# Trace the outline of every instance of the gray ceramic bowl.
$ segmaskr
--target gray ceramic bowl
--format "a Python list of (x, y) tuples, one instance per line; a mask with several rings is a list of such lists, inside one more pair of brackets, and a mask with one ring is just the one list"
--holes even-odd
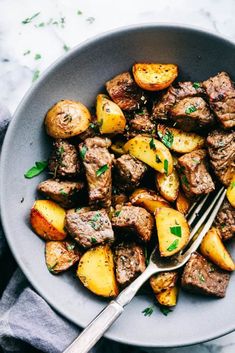
[[(203, 31), (176, 26), (150, 24), (130, 27), (104, 34), (86, 42), (71, 51), (50, 67), (36, 84), (30, 89), (17, 111), (7, 133), (2, 152), (1, 185), (1, 209), (4, 228), (11, 249), (19, 265), (36, 290), (60, 313), (78, 325), (85, 326), (105, 306), (105, 301), (89, 293), (70, 272), (55, 277), (49, 273), (45, 265), (43, 241), (32, 232), (29, 225), (29, 211), (36, 196), (35, 187), (45, 175), (29, 180), (24, 178), (24, 172), (38, 160), (46, 159), (49, 151), (49, 144), (43, 128), (43, 121), (45, 113), (51, 105), (63, 98), (79, 100), (89, 107), (93, 105), (97, 93), (103, 89), (104, 82), (119, 73), (130, 68), (134, 62), (162, 62), (179, 64), (180, 79), (198, 81), (205, 79), (221, 70), (225, 70), (234, 76), (235, 45), (229, 41)], [(168, 347), (193, 344), (211, 339), (225, 334), (235, 329), (235, 308), (234, 304), (235, 278), (233, 275), (226, 297), (218, 300), (180, 292), (178, 305), (166, 318), (156, 309), (151, 317), (144, 317), (141, 311), (153, 303), (149, 296), (137, 296), (127, 308), (124, 313), (107, 333), (106, 337), (118, 341), (136, 345), (154, 347)]]

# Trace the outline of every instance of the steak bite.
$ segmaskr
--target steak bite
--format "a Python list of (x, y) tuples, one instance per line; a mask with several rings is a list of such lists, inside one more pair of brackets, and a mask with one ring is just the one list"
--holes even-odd
[(130, 119), (128, 123), (129, 127), (128, 133), (128, 137), (133, 137), (139, 134), (147, 134), (147, 135), (155, 133), (156, 128), (155, 125), (151, 120), (150, 116), (146, 108), (145, 107), (140, 111), (136, 111), (132, 119)]
[(187, 131), (196, 130), (199, 128), (210, 125), (214, 124), (214, 118), (210, 111), (209, 107), (203, 98), (199, 97), (189, 97), (181, 100), (172, 107), (169, 111), (171, 118), (177, 122), (177, 126), (183, 130)]
[(82, 156), (84, 167), (85, 165), (86, 176), (88, 184), (89, 200), (90, 205), (95, 205), (103, 207), (109, 207), (111, 204), (111, 193), (112, 185), (111, 172), (113, 160), (113, 155), (109, 154), (108, 148), (111, 144), (110, 140), (106, 138), (96, 137), (92, 138), (87, 138), (84, 142), (79, 145), (80, 155)]
[(222, 240), (225, 241), (231, 238), (235, 235), (235, 210), (228, 201), (229, 200), (225, 199), (218, 212), (214, 222), (215, 227), (219, 229)]
[(128, 198), (126, 194), (123, 193), (120, 193), (112, 195), (112, 205), (114, 208), (118, 205), (123, 205), (128, 202)]
[(93, 245), (100, 244), (106, 242), (114, 242), (114, 234), (112, 228), (111, 223), (107, 214), (105, 210), (97, 210), (99, 211), (78, 212), (74, 211), (74, 212), (71, 211), (66, 214), (65, 225), (67, 230), (72, 237), (83, 247), (88, 248)]
[(134, 110), (138, 109), (146, 102), (146, 98), (143, 92), (137, 85), (131, 76), (129, 72), (125, 72), (118, 75), (106, 83), (106, 88), (110, 97), (121, 109), (126, 110)]
[(160, 100), (154, 103), (153, 108), (152, 114), (154, 118), (162, 120), (167, 120), (169, 110), (178, 102), (182, 99), (189, 97), (195, 97), (204, 94), (204, 89), (202, 88), (200, 83), (184, 82), (179, 82), (177, 87), (170, 86), (166, 93), (164, 94)]
[(126, 189), (131, 190), (137, 187), (139, 184), (144, 175), (147, 170), (147, 166), (142, 162), (140, 161), (128, 154), (123, 154), (122, 156), (116, 159), (115, 164), (115, 173), (116, 179), (121, 189), (128, 190)]
[(149, 241), (152, 235), (154, 224), (153, 216), (142, 207), (130, 206), (121, 206), (116, 208), (116, 211), (112, 219), (112, 224), (116, 229), (120, 229), (135, 232), (139, 237), (142, 241), (147, 242)]
[(209, 98), (209, 102), (212, 110), (213, 110), (222, 126), (226, 129), (231, 128), (235, 126), (235, 88), (233, 83), (229, 76), (226, 72), (219, 72), (216, 76), (212, 77), (202, 83)]
[(48, 163), (48, 167), (54, 178), (58, 177), (63, 178), (72, 179), (77, 177), (80, 171), (80, 165), (77, 151), (74, 145), (73, 145), (66, 140), (58, 139), (53, 142), (53, 149)]
[(196, 252), (191, 255), (189, 260), (185, 265), (181, 281), (182, 288), (191, 292), (207, 295), (219, 297), (224, 297), (226, 292), (230, 277), (229, 273), (221, 270), (217, 267), (208, 261), (201, 255)]
[(49, 179), (42, 182), (38, 185), (37, 190), (60, 204), (61, 206), (65, 208), (69, 208), (74, 207), (77, 203), (78, 205), (80, 191), (84, 188), (84, 183), (80, 182), (70, 181), (61, 181), (57, 179)]
[(210, 158), (210, 162), (215, 173), (219, 180), (226, 186), (228, 186), (235, 172), (235, 131), (228, 132), (216, 130), (210, 133), (207, 138), (208, 151)]
[(206, 157), (206, 151), (202, 149), (185, 154), (178, 159), (179, 168), (178, 168), (180, 176), (182, 187), (185, 192), (188, 196), (195, 196), (208, 193), (214, 190), (215, 188), (213, 181), (210, 175), (207, 170), (205, 161)]
[(145, 263), (145, 259), (144, 252), (141, 246), (134, 243), (127, 244), (123, 244), (123, 243), (116, 246), (114, 250), (114, 260), (116, 267), (116, 277), (117, 281), (121, 286), (125, 286), (129, 284), (144, 271), (146, 267)]

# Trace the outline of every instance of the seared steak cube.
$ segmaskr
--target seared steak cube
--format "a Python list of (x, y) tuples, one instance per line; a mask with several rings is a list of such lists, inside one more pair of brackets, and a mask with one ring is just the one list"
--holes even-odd
[(216, 175), (222, 183), (226, 186), (228, 186), (235, 172), (235, 131), (228, 132), (216, 130), (210, 133), (207, 138), (207, 142), (210, 159), (211, 164)]
[(177, 126), (182, 129), (186, 131), (196, 130), (201, 127), (213, 124), (214, 122), (214, 118), (210, 111), (209, 107), (203, 98), (199, 97), (189, 97), (181, 100), (173, 106), (169, 113), (170, 113), (171, 118), (177, 122)]
[(111, 98), (121, 109), (129, 111), (130, 110), (135, 110), (140, 108), (146, 101), (143, 91), (139, 88), (131, 76), (129, 72), (125, 72), (118, 75), (106, 83), (106, 88)]
[(210, 175), (207, 170), (205, 161), (206, 157), (206, 151), (202, 149), (182, 155), (178, 160), (180, 178), (182, 186), (185, 192), (189, 196), (195, 196), (208, 193), (214, 190), (215, 188), (213, 181)]
[(214, 224), (220, 231), (221, 238), (225, 241), (231, 238), (235, 235), (235, 210), (228, 201), (226, 198), (220, 208), (218, 213), (215, 219)]
[(117, 229), (121, 229), (137, 233), (137, 234), (142, 241), (147, 242), (149, 241), (152, 235), (154, 224), (153, 216), (142, 207), (130, 206), (121, 206), (116, 208), (116, 211), (112, 219), (112, 225)]
[(162, 98), (153, 105), (153, 109), (152, 114), (156, 119), (165, 120), (167, 120), (169, 110), (178, 102), (182, 99), (186, 98), (187, 97), (193, 97), (198, 96), (204, 93), (204, 91), (202, 88), (200, 83), (184, 82), (179, 82), (177, 87), (170, 86), (166, 93), (162, 96)]
[(122, 184), (122, 185), (124, 189), (128, 189), (130, 190), (136, 188), (139, 184), (144, 175), (147, 170), (147, 166), (142, 162), (140, 161), (128, 154), (124, 154), (115, 161), (115, 172), (116, 178), (118, 183)]
[(151, 135), (155, 133), (156, 127), (155, 129), (155, 124), (152, 122), (149, 114), (146, 108), (142, 108), (142, 110), (138, 111), (135, 112), (133, 118), (129, 120), (129, 124), (128, 122), (129, 128), (128, 133), (128, 137), (133, 137), (139, 134), (147, 134), (147, 135), (151, 134)]
[(110, 221), (108, 216), (105, 210), (97, 210), (99, 211), (77, 212), (68, 212), (66, 215), (65, 225), (68, 232), (82, 247), (88, 248), (93, 245), (100, 244), (106, 242), (114, 242), (114, 235)]
[(184, 268), (181, 283), (183, 288), (189, 291), (202, 294), (219, 297), (224, 297), (226, 292), (230, 277), (229, 273), (221, 270), (214, 265), (207, 261), (203, 256), (198, 253), (193, 253)]
[(121, 286), (125, 286), (129, 284), (139, 275), (146, 269), (144, 252), (141, 246), (134, 243), (126, 244), (123, 243), (116, 246), (114, 252), (114, 260), (116, 267), (116, 277), (117, 281)]
[(219, 121), (224, 128), (231, 128), (235, 126), (235, 88), (233, 83), (229, 76), (226, 72), (222, 72), (214, 76), (203, 82), (203, 87), (204, 87), (209, 98), (209, 102), (212, 109), (216, 115)]
[(128, 202), (128, 198), (126, 194), (122, 193), (118, 193), (120, 194), (116, 194), (112, 195), (112, 205), (114, 208), (118, 205), (123, 205)]
[(111, 144), (110, 140), (106, 138), (96, 137), (92, 138), (87, 138), (84, 142), (79, 145), (80, 154), (83, 160), (83, 163), (85, 167), (87, 181), (88, 183), (89, 201), (90, 205), (95, 205), (105, 207), (109, 207), (111, 204), (111, 191), (112, 187), (111, 172), (113, 160), (113, 155), (109, 154), (108, 148)]
[(37, 190), (60, 204), (61, 206), (65, 208), (69, 208), (74, 206), (78, 203), (79, 199), (79, 195), (82, 188), (83, 189), (84, 185), (82, 182), (68, 181), (61, 181), (57, 179), (49, 179), (42, 182), (38, 185)]
[(76, 147), (66, 140), (58, 139), (53, 142), (53, 149), (49, 160), (48, 167), (51, 172), (55, 178), (58, 177), (63, 178), (72, 179), (77, 177), (80, 171), (80, 165), (77, 152)]

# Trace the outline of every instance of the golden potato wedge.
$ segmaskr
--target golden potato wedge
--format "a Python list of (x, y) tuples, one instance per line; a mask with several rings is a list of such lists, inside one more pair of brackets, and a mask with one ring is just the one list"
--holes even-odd
[(226, 193), (228, 201), (229, 201), (231, 205), (235, 208), (235, 175), (234, 175), (228, 188), (227, 189), (227, 193)]
[(182, 191), (179, 191), (176, 201), (176, 206), (177, 210), (185, 215), (189, 210), (191, 203), (190, 201), (185, 195)]
[(144, 208), (151, 213), (154, 214), (157, 208), (164, 207), (171, 207), (167, 201), (163, 198), (155, 193), (154, 191), (147, 189), (136, 189), (132, 194), (129, 199), (131, 203), (135, 206), (139, 206)]
[(173, 170), (173, 159), (170, 151), (166, 148), (164, 144), (157, 140), (153, 138), (140, 135), (138, 135), (126, 142), (123, 147), (126, 153), (128, 153), (140, 160), (161, 173), (171, 174)]
[(111, 149), (113, 153), (117, 154), (118, 156), (122, 156), (120, 155), (125, 154), (125, 152), (123, 148), (123, 147), (125, 143), (124, 141), (119, 140), (115, 142), (111, 145), (110, 149)]
[(220, 232), (217, 228), (213, 227), (207, 232), (207, 233), (203, 239), (200, 248), (201, 253), (210, 260), (221, 268), (221, 269), (229, 271), (234, 271), (235, 267), (235, 264), (228, 251), (225, 247), (222, 241), (220, 236)]
[(177, 299), (179, 290), (180, 289), (176, 286), (169, 288), (157, 294), (156, 293), (156, 298), (160, 305), (166, 306), (171, 307), (176, 305), (177, 303)]
[(31, 210), (30, 217), (30, 222), (35, 232), (45, 240), (63, 240), (66, 238), (67, 234), (64, 229), (66, 211), (56, 203), (50, 200), (36, 200)]
[(156, 216), (155, 214), (157, 231), (158, 236), (159, 244), (160, 255), (164, 257), (170, 256), (178, 252), (185, 247), (189, 239), (190, 229), (189, 231), (189, 226), (183, 214), (178, 211), (171, 208), (162, 207), (156, 211)]
[(72, 266), (77, 262), (78, 262), (81, 256), (81, 254), (77, 248), (76, 249), (76, 244), (72, 241), (69, 240), (65, 241), (47, 241), (45, 245), (45, 258), (47, 267), (49, 271), (55, 274), (62, 272), (66, 270)]
[(108, 245), (102, 245), (94, 248), (89, 249), (81, 258), (78, 267), (77, 271), (77, 275), (85, 287), (86, 287), (91, 291), (96, 294), (105, 297), (112, 297), (117, 296), (119, 292), (115, 276), (114, 267), (113, 255), (111, 249)]
[(175, 169), (174, 168), (172, 173), (167, 175), (165, 174), (157, 173), (156, 178), (156, 185), (160, 193), (167, 201), (174, 202), (177, 198), (179, 190), (179, 186), (180, 184), (178, 175)]
[(168, 127), (162, 124), (158, 124), (157, 126), (157, 130), (159, 137), (164, 144), (169, 148), (174, 151), (180, 153), (188, 153), (201, 148), (204, 146), (205, 142), (205, 138), (195, 133), (189, 132), (185, 132), (181, 130), (172, 127)]
[(69, 138), (78, 135), (88, 129), (89, 125), (91, 121), (91, 116), (89, 110), (80, 102), (73, 101), (69, 100), (61, 100), (54, 105), (47, 113), (44, 121), (46, 129), (48, 135), (54, 138)]
[(122, 111), (118, 105), (109, 99), (108, 98), (105, 94), (100, 94), (97, 96), (96, 109), (97, 120), (99, 127), (101, 135), (102, 134), (116, 134), (124, 132), (126, 121), (125, 117)]
[(157, 294), (167, 289), (175, 286), (178, 278), (178, 274), (177, 271), (168, 271), (166, 272), (162, 272), (152, 276), (150, 279), (150, 284), (152, 288), (154, 293)]
[(178, 69), (177, 65), (173, 64), (148, 63), (147, 63), (135, 63), (132, 69), (134, 77), (135, 83), (143, 89), (151, 91), (155, 91), (162, 90), (166, 88), (175, 80), (178, 75)]

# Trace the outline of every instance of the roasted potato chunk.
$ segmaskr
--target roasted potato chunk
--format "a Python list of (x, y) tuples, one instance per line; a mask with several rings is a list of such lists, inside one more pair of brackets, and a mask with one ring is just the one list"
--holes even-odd
[(69, 138), (78, 135), (83, 132), (88, 128), (91, 121), (91, 116), (89, 110), (80, 102), (69, 100), (61, 100), (54, 105), (47, 113), (44, 121), (46, 129), (47, 134), (52, 137), (57, 139), (60, 138)]
[(180, 289), (176, 286), (169, 288), (157, 294), (156, 293), (156, 298), (160, 305), (166, 306), (171, 307), (176, 305), (177, 303), (177, 299), (179, 290)]
[(78, 267), (77, 271), (77, 275), (85, 287), (94, 293), (101, 296), (106, 297), (112, 297), (117, 296), (119, 292), (115, 276), (114, 267), (113, 255), (111, 250), (108, 245), (101, 245), (91, 249), (86, 252), (81, 258)]
[(30, 219), (31, 225), (35, 232), (45, 240), (63, 240), (66, 238), (67, 234), (64, 229), (66, 212), (64, 209), (54, 202), (49, 200), (36, 200), (31, 210)]
[(189, 211), (190, 205), (191, 204), (189, 199), (184, 195), (182, 191), (179, 191), (176, 201), (176, 206), (177, 210), (185, 215)]
[(152, 276), (150, 279), (150, 284), (155, 294), (158, 294), (163, 291), (169, 288), (171, 288), (175, 286), (178, 278), (178, 274), (177, 271), (168, 271), (166, 272), (161, 272), (157, 274)]
[(226, 193), (228, 201), (229, 201), (231, 205), (235, 208), (235, 175), (234, 175), (228, 188), (227, 189), (227, 193)]
[(203, 255), (221, 268), (221, 269), (229, 271), (234, 271), (235, 267), (235, 264), (228, 251), (225, 247), (222, 241), (220, 236), (220, 232), (217, 228), (213, 227), (207, 232), (207, 233), (203, 239), (201, 244), (200, 246), (200, 250), (202, 254)]
[(189, 226), (185, 218), (182, 213), (171, 208), (162, 207), (156, 211), (156, 223), (159, 245), (160, 255), (164, 257), (170, 256), (178, 252), (185, 247), (189, 239), (190, 229), (189, 231)]
[(66, 270), (72, 266), (77, 262), (78, 262), (81, 256), (81, 255), (77, 248), (76, 247), (75, 243), (71, 241), (48, 241), (45, 245), (45, 257), (46, 263), (48, 270), (54, 274), (57, 274)]
[(129, 140), (123, 147), (125, 151), (148, 165), (161, 173), (171, 174), (173, 170), (173, 159), (169, 150), (159, 141), (153, 138), (139, 135)]
[(123, 133), (125, 128), (126, 122), (125, 116), (119, 106), (108, 98), (107, 96), (103, 94), (99, 94), (97, 97), (96, 108), (97, 120), (99, 127), (100, 133), (103, 134), (114, 134)]
[(157, 173), (156, 180), (156, 184), (158, 189), (160, 193), (167, 201), (174, 202), (177, 198), (179, 190), (179, 184), (180, 186), (178, 174), (174, 168), (172, 173), (168, 175), (159, 173)]
[(162, 124), (158, 124), (157, 126), (157, 130), (159, 137), (164, 144), (169, 148), (174, 151), (180, 153), (188, 153), (201, 148), (204, 146), (205, 142), (205, 138), (195, 133), (189, 132), (185, 132), (179, 129), (174, 128), (172, 127), (168, 127)]
[(168, 87), (175, 80), (178, 75), (178, 69), (177, 65), (173, 64), (148, 63), (135, 63), (132, 68), (135, 82), (143, 89), (151, 91), (155, 91), (162, 90)]
[(171, 207), (165, 199), (158, 195), (153, 191), (148, 189), (136, 189), (132, 194), (130, 197), (130, 201), (133, 205), (142, 207), (144, 208), (151, 213), (154, 214), (157, 208), (164, 207)]

